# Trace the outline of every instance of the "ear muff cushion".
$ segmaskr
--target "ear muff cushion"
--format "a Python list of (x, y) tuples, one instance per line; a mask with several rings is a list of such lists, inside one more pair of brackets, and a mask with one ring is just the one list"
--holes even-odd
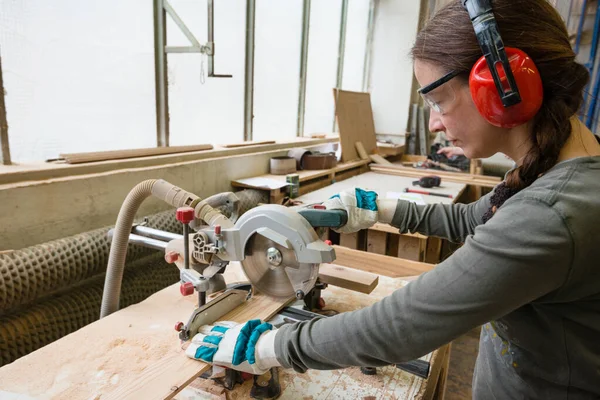
[[(485, 57), (481, 57), (474, 66), (471, 71), (469, 82), (470, 91), (474, 102), (481, 115), (491, 124), (499, 127), (510, 128), (523, 124), (532, 119), (540, 109), (543, 101), (543, 86), (539, 72), (532, 59), (525, 53), (519, 49), (506, 47), (506, 51), (521, 98), (521, 103), (508, 107), (504, 107), (487, 64)], [(500, 72), (501, 81), (506, 82), (505, 74)]]

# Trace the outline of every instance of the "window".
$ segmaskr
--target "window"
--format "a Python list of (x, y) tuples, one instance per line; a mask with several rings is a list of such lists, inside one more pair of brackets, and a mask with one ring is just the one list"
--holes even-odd
[(306, 100), (304, 122), (304, 135), (332, 132), (334, 120), (334, 104), (333, 89), (336, 85), (342, 1), (338, 0), (330, 0), (328, 1), (313, 1), (311, 5), (309, 39), (306, 90)]
[(0, 1), (0, 45), (5, 89), (10, 148), (13, 161), (38, 161), (56, 157), (62, 153), (153, 147), (156, 143), (153, 46), (153, 16), (152, 3), (144, 0), (119, 1), (115, 0), (47, 2)]
[(256, 0), (255, 27), (254, 103), (253, 140), (274, 139), (278, 140), (296, 138), (298, 105), (301, 33), (303, 0)]
[[(232, 78), (208, 78), (207, 57), (198, 53), (170, 53), (167, 57), (169, 93), (170, 145), (187, 145), (207, 143), (223, 144), (243, 141), (245, 63), (245, 41), (246, 3), (235, 0), (219, 0), (214, 2), (214, 33), (215, 51), (214, 74), (232, 75)], [(170, 4), (199, 42), (204, 45), (207, 41), (207, 2), (195, 0), (171, 0)], [(190, 46), (189, 41), (167, 13), (167, 46)]]
[(343, 67), (343, 72), (342, 89), (352, 91), (363, 92), (363, 87), (364, 66), (366, 51), (366, 41), (368, 34), (368, 22), (370, 6), (370, 0), (352, 0), (348, 2), (347, 26), (346, 31), (344, 60)]

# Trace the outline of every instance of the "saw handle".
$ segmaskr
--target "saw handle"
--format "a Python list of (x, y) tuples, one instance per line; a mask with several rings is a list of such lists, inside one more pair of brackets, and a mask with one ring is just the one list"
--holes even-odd
[(316, 208), (303, 208), (297, 212), (301, 215), (310, 223), (312, 227), (323, 227), (338, 228), (344, 226), (348, 220), (347, 211), (338, 209), (331, 210)]

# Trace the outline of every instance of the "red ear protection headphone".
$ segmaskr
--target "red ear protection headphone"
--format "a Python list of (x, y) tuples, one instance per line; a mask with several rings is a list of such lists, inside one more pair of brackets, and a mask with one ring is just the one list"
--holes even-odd
[(543, 86), (539, 72), (532, 59), (520, 49), (509, 47), (505, 48), (493, 12), (490, 0), (461, 0), (463, 5), (467, 9), (475, 31), (478, 42), (484, 54), (473, 67), (470, 74), (469, 85), (473, 100), (480, 113), (487, 121), (493, 125), (505, 128), (510, 128), (523, 124), (532, 119), (541, 107), (543, 100)]

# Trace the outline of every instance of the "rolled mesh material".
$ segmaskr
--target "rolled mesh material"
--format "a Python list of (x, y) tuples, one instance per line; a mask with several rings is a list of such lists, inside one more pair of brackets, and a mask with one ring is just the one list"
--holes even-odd
[[(107, 236), (108, 227), (60, 239), (8, 253), (0, 254), (0, 313), (55, 291), (69, 286), (98, 274), (103, 273), (106, 269), (110, 247), (110, 242)], [(178, 232), (179, 224), (174, 215), (174, 211), (163, 212), (148, 217), (148, 226), (172, 232)], [(127, 262), (158, 251), (130, 244), (127, 255)]]
[[(41, 298), (30, 304), (20, 307), (0, 316), (0, 366), (7, 364), (80, 328), (98, 319), (104, 282), (104, 275), (100, 274), (66, 291)], [(165, 262), (161, 254), (152, 254), (127, 265), (124, 274), (120, 308), (142, 301), (150, 295), (178, 281), (179, 269)]]

